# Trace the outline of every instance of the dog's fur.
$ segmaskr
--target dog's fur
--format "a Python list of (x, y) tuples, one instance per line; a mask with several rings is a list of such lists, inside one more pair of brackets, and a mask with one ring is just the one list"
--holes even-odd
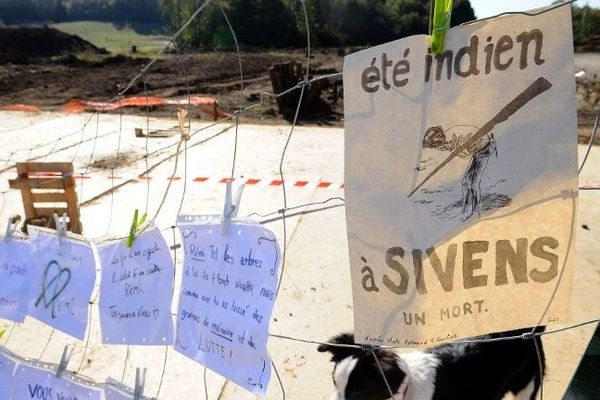
[[(446, 344), (422, 351), (398, 354), (388, 349), (374, 349), (391, 390), (395, 394), (393, 399), (418, 400), (500, 400), (509, 392), (515, 395), (517, 400), (535, 400), (545, 369), (545, 358), (540, 337), (481, 343), (466, 343)], [(323, 344), (318, 347), (318, 351), (332, 353), (331, 361), (335, 363), (333, 374), (335, 390), (330, 400), (383, 400), (390, 399), (389, 391), (371, 351), (367, 350)], [(519, 336), (532, 331), (528, 329), (493, 334), (479, 337), (477, 339)], [(354, 335), (346, 333), (332, 338), (330, 344), (355, 344)], [(535, 332), (541, 332), (545, 328), (541, 327)], [(538, 349), (540, 356), (538, 362)]]

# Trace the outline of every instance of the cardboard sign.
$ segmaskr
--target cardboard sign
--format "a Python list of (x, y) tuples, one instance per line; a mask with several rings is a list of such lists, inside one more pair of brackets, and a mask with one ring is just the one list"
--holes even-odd
[(402, 346), (425, 346), (473, 335), (541, 324), (564, 322), (569, 310), (574, 248), (574, 227), (577, 193), (577, 141), (573, 55), (570, 7), (566, 6), (533, 16), (513, 15), (453, 28), (447, 34), (443, 54), (435, 55), (428, 53), (428, 36), (417, 35), (375, 47), (347, 56), (344, 63), (346, 209), (350, 263), (353, 286), (356, 338), (358, 342)]
[(221, 236), (221, 225), (218, 218), (210, 218), (198, 223), (180, 226), (185, 256), (178, 315), (175, 349), (252, 392), (262, 394), (266, 392), (271, 372), (271, 362), (267, 350), (268, 329), (277, 288), (280, 251), (273, 233), (250, 220), (233, 220), (227, 236)]
[(29, 315), (63, 332), (80, 339), (84, 338), (87, 325), (90, 299), (96, 276), (95, 262), (91, 245), (87, 242), (70, 238), (63, 238), (59, 240), (57, 234), (40, 230), (32, 235), (32, 256), (35, 275), (32, 279), (31, 295), (29, 302)]
[(165, 345), (173, 343), (173, 323), (171, 313), (174, 273), (174, 267), (169, 248), (158, 228), (152, 227), (135, 239), (132, 248), (126, 248), (123, 240), (97, 247), (102, 268), (99, 309), (103, 344)]
[(31, 279), (34, 275), (31, 263), (31, 241), (14, 238), (0, 239), (0, 318), (11, 320), (15, 322), (23, 322), (28, 308), (29, 291)]
[(12, 358), (9, 352), (2, 347), (0, 347), (0, 399), (8, 399), (12, 383), (12, 379), (14, 370), (16, 363), (10, 358)]
[(16, 369), (11, 390), (11, 400), (29, 400), (36, 399), (59, 400), (100, 400), (101, 390), (93, 385), (89, 385), (80, 380), (77, 381), (64, 378), (57, 378), (55, 372), (51, 370), (41, 369), (27, 365), (22, 364)]

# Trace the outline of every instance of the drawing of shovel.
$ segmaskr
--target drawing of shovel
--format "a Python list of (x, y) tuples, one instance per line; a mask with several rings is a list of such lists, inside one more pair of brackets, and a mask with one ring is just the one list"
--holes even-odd
[(511, 116), (533, 99), (551, 88), (552, 84), (544, 78), (540, 77), (504, 107), (489, 121), (478, 130), (472, 137), (457, 148), (427, 176), (411, 191), (407, 197), (410, 197), (422, 186), (453, 159), (459, 155), (464, 150), (470, 148), (481, 138), (486, 135), (494, 129), (496, 125), (507, 120)]

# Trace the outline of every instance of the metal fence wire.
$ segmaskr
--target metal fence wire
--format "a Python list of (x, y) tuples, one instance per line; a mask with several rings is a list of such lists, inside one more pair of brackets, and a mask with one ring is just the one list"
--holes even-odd
[[(162, 54), (172, 47), (185, 81), (188, 102), (186, 106), (188, 118), (177, 141), (149, 152), (147, 134), (144, 155), (129, 161), (130, 166), (143, 160), (144, 168), (140, 175), (148, 177), (150, 172), (160, 164), (173, 160), (174, 165), (170, 180), (164, 192), (160, 194), (161, 201), (153, 217), (159, 216), (168, 195), (177, 170), (179, 159), (183, 155), (184, 186), (179, 203), (179, 213), (184, 202), (186, 191), (188, 150), (212, 139), (233, 128), (235, 137), (232, 144), (231, 181), (235, 177), (238, 141), (239, 118), (246, 112), (280, 97), (299, 92), (297, 106), (279, 158), (279, 176), (282, 183), (282, 208), (267, 214), (251, 213), (247, 217), (261, 217), (260, 224), (268, 224), (281, 221), (283, 230), (281, 270), (277, 288), (279, 294), (286, 265), (287, 243), (288, 236), (286, 219), (300, 215), (320, 212), (344, 206), (344, 199), (340, 197), (331, 197), (324, 200), (289, 206), (286, 189), (285, 166), (286, 153), (296, 128), (306, 87), (318, 81), (340, 78), (342, 73), (327, 74), (309, 79), (311, 63), (311, 50), (309, 17), (303, 0), (299, 0), (303, 14), (306, 34), (306, 63), (304, 79), (292, 87), (280, 93), (261, 92), (258, 102), (247, 104), (244, 94), (245, 86), (242, 57), (235, 30), (219, 0), (205, 0), (178, 31), (169, 38), (167, 45), (132, 78), (110, 101), (118, 101), (141, 80), (145, 98), (148, 99), (146, 75)], [(201, 16), (203, 11), (209, 6), (218, 7), (234, 42), (239, 65), (240, 101), (233, 113), (191, 132), (190, 99), (190, 86), (186, 69), (177, 42), (178, 37)], [(96, 143), (100, 138), (115, 136), (117, 160), (122, 151), (122, 112), (119, 107), (119, 129), (99, 135), (100, 113), (95, 111), (85, 118), (80, 128), (53, 140), (19, 148), (10, 152), (0, 169), (0, 173), (11, 171), (16, 165), (17, 160), (46, 160), (48, 156), (75, 148), (74, 161), (84, 143), (92, 142), (92, 150), (83, 171), (77, 175), (82, 178), (88, 175), (90, 167), (94, 162)], [(541, 332), (536, 329), (544, 318), (542, 314), (537, 325), (528, 333), (516, 336), (482, 339), (454, 340), (449, 343), (486, 343), (510, 340), (534, 340), (537, 349), (537, 337), (551, 335), (600, 322), (600, 318), (577, 322), (561, 328)], [(370, 352), (375, 360), (391, 399), (395, 396), (382, 368), (375, 350), (379, 346), (350, 345), (318, 341), (289, 335), (269, 334), (271, 338), (313, 345), (324, 345), (360, 349)], [(114, 172), (117, 167), (116, 161), (110, 168), (111, 188), (81, 203), (80, 207), (85, 207), (99, 198), (109, 195), (110, 201), (107, 236), (111, 229), (114, 207), (114, 192), (136, 180), (130, 179), (118, 185), (114, 184)], [(578, 169), (579, 174), (583, 170), (594, 142), (600, 118), (600, 108), (595, 120), (585, 155)], [(88, 350), (92, 320), (90, 311), (87, 333), (77, 373), (81, 371)], [(159, 397), (168, 364), (168, 346), (165, 346), (162, 362), (160, 382), (155, 397)], [(172, 248), (175, 264), (180, 246), (177, 242), (175, 234), (176, 222), (171, 226), (160, 230), (164, 232), (171, 230), (173, 244)], [(281, 391), (282, 400), (286, 398), (285, 386), (274, 362), (273, 366)], [(52, 329), (37, 360), (41, 362), (54, 335), (54, 329)], [(5, 346), (21, 327), (17, 324), (13, 324), (4, 339)], [(199, 134), (217, 126), (224, 126), (223, 130), (211, 136), (201, 138)], [(127, 345), (123, 364), (122, 383), (125, 377), (131, 351)], [(146, 178), (146, 199), (145, 210), (148, 211), (152, 182)], [(44, 123), (70, 121), (72, 116), (60, 116)], [(205, 399), (209, 400), (206, 371), (205, 367), (203, 376)], [(98, 305), (99, 290), (91, 297), (90, 308)], [(150, 110), (146, 103), (146, 130), (150, 130)], [(15, 189), (9, 189), (2, 192), (2, 212), (6, 204), (6, 195)], [(85, 130), (94, 124), (94, 137), (86, 137)], [(78, 197), (83, 198), (84, 184), (81, 178)], [(0, 134), (18, 131), (23, 128), (0, 130)], [(544, 367), (538, 350), (539, 369)], [(74, 143), (67, 143), (69, 138), (78, 137)], [(540, 395), (543, 400), (543, 378)], [(159, 159), (150, 164), (152, 157)], [(583, 190), (599, 190), (594, 187)], [(54, 180), (45, 180), (47, 185)], [(548, 307), (553, 302), (550, 297)]]

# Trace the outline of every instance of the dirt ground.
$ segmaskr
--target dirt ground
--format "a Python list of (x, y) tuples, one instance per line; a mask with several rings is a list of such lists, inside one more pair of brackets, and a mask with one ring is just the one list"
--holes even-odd
[[(95, 238), (127, 232), (133, 205), (145, 205), (154, 214), (174, 167), (168, 151), (160, 150), (178, 138), (159, 138), (150, 140), (151, 163), (159, 166), (151, 173), (159, 179), (142, 181), (133, 179), (108, 196), (111, 183), (105, 176), (107, 160), (124, 179), (144, 173), (146, 166), (139, 158), (147, 142), (132, 135), (135, 127), (170, 128), (175, 124), (173, 108), (150, 108), (150, 121), (145, 118), (146, 109), (126, 109), (122, 121), (117, 114), (105, 114), (86, 122), (90, 114), (24, 113), (0, 112), (3, 146), (0, 157), (4, 164), (36, 157), (44, 161), (73, 160), (77, 170), (83, 170), (91, 161), (90, 179), (77, 183), (85, 236)], [(281, 292), (273, 316), (270, 332), (319, 341), (352, 327), (352, 311), (344, 213), (342, 207), (288, 219), (287, 262)], [(71, 98), (109, 101), (149, 60), (64, 54), (41, 60), (0, 64), (0, 107), (17, 103), (37, 106), (45, 111), (57, 111)], [(190, 143), (189, 163), (180, 163), (176, 174), (183, 177), (186, 164), (190, 175), (174, 182), (163, 212), (155, 220), (159, 226), (172, 226), (181, 203), (185, 214), (222, 212), (223, 186), (219, 180), (231, 173), (231, 156), (235, 130), (231, 124), (222, 124), (200, 132)], [(240, 84), (237, 54), (229, 52), (167, 55), (153, 66), (145, 78), (147, 95), (182, 98), (189, 94), (216, 97), (225, 113), (233, 110), (240, 104)], [(334, 102), (334, 86), (323, 91), (322, 100), (330, 107), (304, 121), (294, 134), (284, 166), (287, 180), (343, 182), (343, 101)], [(278, 179), (279, 163), (289, 126), (272, 101), (243, 115), (242, 120), (263, 125), (240, 125), (237, 174), (246, 178)], [(587, 191), (580, 193), (578, 213), (577, 256), (573, 287), (572, 322), (579, 322), (599, 317), (600, 270), (596, 253), (600, 250), (598, 192)], [(270, 352), (282, 375), (283, 384), (289, 399), (328, 399), (331, 392), (331, 364), (315, 347), (304, 343), (272, 338), (269, 343)], [(98, 317), (95, 308), (92, 315), (90, 347), (57, 332), (44, 355), (44, 361), (57, 362), (67, 342), (77, 349), (73, 365), (82, 365), (80, 372), (102, 382), (107, 376), (120, 377), (128, 353), (124, 346), (101, 346)], [(592, 325), (543, 337), (548, 365), (544, 396), (546, 400), (561, 399), (593, 331)], [(272, 63), (306, 60), (302, 50), (243, 52), (244, 102), (258, 102), (261, 92), (272, 92), (268, 71)], [(577, 70), (586, 72), (577, 79), (578, 109), (580, 120), (580, 141), (585, 142), (600, 102), (600, 53), (576, 55)], [(160, 399), (202, 398), (202, 367), (170, 351)], [(29, 319), (0, 342), (21, 355), (38, 358), (51, 331), (48, 327)], [(136, 366), (149, 366), (147, 394), (153, 396), (158, 392), (164, 348), (132, 347), (125, 373), (125, 384), (132, 384)], [(255, 186), (245, 190), (240, 215), (272, 213), (282, 207), (281, 188)], [(288, 191), (290, 206), (344, 196), (339, 186), (328, 188), (306, 185)], [(310, 72), (314, 76), (342, 71), (343, 49), (315, 50)], [(210, 398), (245, 400), (257, 398), (209, 371), (208, 390)], [(600, 152), (595, 147), (580, 178), (580, 184), (600, 184)], [(2, 195), (0, 219), (22, 212), (21, 197), (15, 190)], [(266, 399), (281, 399), (282, 393), (273, 376)], [(75, 131), (48, 155), (49, 147), (42, 146)], [(281, 221), (266, 224), (284, 242)], [(0, 191), (4, 191), (14, 172), (7, 169), (0, 181)], [(194, 117), (192, 130), (205, 126), (210, 116), (201, 114), (201, 121)], [(138, 95), (145, 93), (142, 80), (127, 94)], [(121, 159), (113, 165), (116, 143), (120, 143)], [(212, 178), (206, 183), (193, 182), (195, 176)], [(9, 322), (0, 320), (0, 329), (11, 329)], [(580, 158), (586, 148), (579, 145)], [(337, 128), (319, 128), (318, 124)], [(32, 152), (28, 147), (41, 146)]]
[[(52, 29), (37, 31), (33, 29), (17, 29), (1, 28), (0, 33), (0, 108), (15, 104), (35, 106), (44, 111), (58, 111), (68, 101), (75, 98), (96, 101), (109, 101), (148, 63), (149, 59), (107, 54), (81, 38)], [(231, 113), (242, 105), (239, 60), (236, 52), (189, 52), (164, 54), (133, 87), (127, 91), (126, 96), (143, 95), (182, 99), (188, 95), (212, 97), (218, 101), (222, 112)], [(269, 72), (271, 66), (278, 63), (299, 62), (306, 66), (306, 55), (303, 49), (274, 50), (244, 49), (242, 55), (244, 106), (260, 102), (261, 93), (273, 92)], [(577, 89), (580, 142), (586, 143), (600, 102), (600, 53), (576, 53)], [(320, 101), (309, 110), (305, 109), (300, 115), (301, 123), (343, 127), (343, 92), (339, 78), (320, 81), (321, 90)], [(349, 48), (312, 49), (310, 63), (310, 77), (342, 72), (343, 56), (358, 49)], [(261, 105), (241, 114), (242, 122), (277, 124), (286, 122), (277, 105), (272, 99), (265, 98)], [(174, 117), (175, 106), (156, 107), (129, 107), (122, 112), (129, 114), (148, 114), (154, 117)], [(212, 117), (197, 110), (195, 117), (208, 118)]]
[[(128, 231), (133, 207), (144, 207), (147, 198), (149, 215), (154, 215), (173, 171), (172, 145), (178, 141), (177, 137), (156, 138), (149, 141), (134, 136), (133, 128), (145, 124), (145, 116), (106, 114), (94, 119), (81, 131), (90, 114), (24, 113), (0, 111), (3, 144), (0, 154), (6, 165), (31, 157), (47, 161), (73, 160), (76, 171), (83, 171), (90, 162), (89, 178), (77, 182), (84, 233), (88, 238), (105, 239), (106, 235), (121, 236)], [(353, 315), (344, 207), (336, 207), (304, 215), (290, 216), (287, 220), (287, 251), (281, 291), (275, 306), (270, 333), (320, 341), (353, 327)], [(155, 221), (161, 228), (173, 225), (181, 203), (183, 215), (222, 212), (224, 187), (220, 180), (231, 173), (231, 157), (235, 135), (239, 136), (236, 178), (271, 180), (278, 179), (280, 157), (290, 126), (241, 125), (236, 135), (233, 124), (224, 123), (199, 132), (188, 142), (188, 154), (174, 172), (182, 179), (174, 180), (165, 204)], [(302, 126), (295, 130), (283, 166), (286, 179), (311, 183), (287, 189), (288, 206), (320, 202), (345, 196), (339, 184), (343, 181), (344, 129)], [(576, 245), (577, 256), (573, 284), (572, 323), (581, 322), (599, 317), (600, 267), (597, 262), (600, 247), (598, 191), (582, 191), (579, 198)], [(288, 399), (328, 400), (332, 391), (331, 374), (332, 366), (327, 356), (317, 352), (315, 345), (272, 337), (269, 342), (269, 351), (281, 375)], [(166, 373), (161, 380), (164, 347), (131, 346), (124, 382), (132, 386), (136, 366), (148, 367), (147, 394), (154, 397), (162, 380), (160, 399), (203, 398), (202, 366), (173, 351), (168, 352)], [(75, 370), (100, 382), (109, 376), (117, 379), (122, 375), (127, 354), (126, 346), (105, 346), (101, 344), (97, 306), (92, 308), (91, 336), (87, 351), (83, 342), (56, 331), (42, 358), (45, 362), (58, 362), (66, 343), (76, 350), (70, 370)], [(548, 367), (544, 388), (544, 400), (560, 400), (587, 345), (595, 326), (588, 325), (543, 337)], [(16, 326), (12, 335), (3, 337), (0, 343), (21, 356), (39, 358), (51, 332), (49, 327), (28, 317), (25, 323)], [(269, 220), (282, 206), (281, 187), (266, 185), (249, 185), (244, 191), (239, 214), (263, 221)], [(208, 372), (209, 399), (254, 400), (258, 398), (214, 373)], [(600, 178), (600, 152), (594, 147), (580, 178), (581, 185), (599, 184)], [(12, 190), (1, 196), (0, 221), (23, 210), (19, 191)], [(110, 196), (111, 180), (107, 179), (106, 162), (115, 155), (118, 142), (122, 156), (114, 165), (117, 190)], [(282, 393), (274, 375), (265, 399), (282, 399)], [(145, 173), (146, 165), (141, 157), (148, 145), (148, 164), (154, 167), (148, 180), (130, 179)], [(284, 243), (282, 222), (275, 220), (264, 224)], [(0, 176), (0, 192), (7, 189), (8, 178), (14, 177), (14, 169), (9, 169)], [(171, 127), (175, 120), (151, 118), (151, 127)], [(43, 143), (55, 143), (59, 137), (64, 137), (50, 155), (46, 155), (53, 145), (43, 147)], [(191, 129), (195, 131), (209, 124), (194, 119)], [(0, 329), (12, 330), (12, 323), (0, 319)], [(178, 249), (176, 270), (181, 271), (182, 250)], [(338, 184), (325, 187), (318, 187), (320, 180)], [(330, 200), (325, 206), (342, 204), (339, 200)], [(580, 160), (586, 149), (582, 144), (579, 148)], [(179, 293), (180, 281), (176, 281), (175, 293)], [(206, 182), (195, 177), (211, 177)], [(65, 138), (65, 132), (78, 132)]]
[[(144, 58), (133, 58), (121, 56), (112, 56), (93, 61), (86, 61), (85, 57), (70, 55), (43, 60), (30, 64), (0, 63), (0, 108), (12, 104), (34, 105), (45, 111), (57, 111), (69, 100), (75, 98), (98, 101), (107, 101), (114, 97), (149, 60)], [(144, 95), (171, 98), (184, 98), (188, 95), (217, 98), (222, 111), (228, 113), (239, 107), (241, 86), (238, 57), (236, 52), (216, 52), (212, 53), (186, 53), (179, 56), (170, 54), (156, 62), (143, 79), (128, 91), (127, 95)], [(302, 50), (283, 51), (259, 51), (242, 54), (244, 81), (244, 105), (259, 102), (261, 92), (273, 92), (269, 76), (269, 67), (273, 64), (298, 61), (306, 65), (306, 56)], [(318, 124), (329, 124), (341, 126), (343, 102), (334, 100), (336, 88), (332, 83), (321, 93), (322, 105), (310, 114), (308, 121)], [(341, 71), (343, 59), (336, 49), (324, 49), (315, 52), (311, 60), (311, 76), (317, 76)], [(261, 106), (244, 113), (243, 120), (262, 123), (280, 123), (285, 121), (274, 101), (266, 99)], [(129, 108), (123, 112), (130, 114), (144, 114), (148, 111), (154, 117), (173, 117), (175, 110), (169, 107), (155, 107), (149, 108)], [(341, 84), (337, 90), (341, 95)]]

